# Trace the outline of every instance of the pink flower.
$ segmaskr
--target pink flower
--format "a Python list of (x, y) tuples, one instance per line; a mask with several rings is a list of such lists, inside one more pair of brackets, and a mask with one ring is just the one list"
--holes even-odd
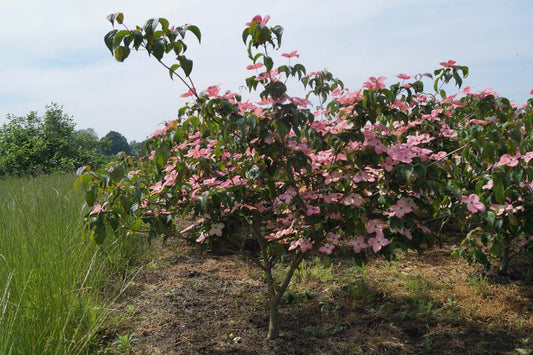
[(371, 77), (368, 78), (369, 81), (364, 83), (363, 86), (369, 89), (384, 89), (386, 86), (384, 82), (386, 79), (386, 77), (384, 76), (380, 76), (379, 78)]
[(326, 244), (320, 247), (319, 250), (322, 254), (323, 253), (330, 255), (335, 247), (335, 246), (329, 243), (326, 243)]
[(300, 244), (301, 252), (304, 253), (309, 250), (312, 249), (312, 242), (310, 238), (306, 240), (300, 239)]
[(216, 97), (219, 93), (220, 89), (220, 85), (216, 85), (212, 86), (209, 86), (205, 91), (209, 97)]
[(206, 234), (206, 233), (202, 231), (200, 234), (200, 235), (196, 240), (196, 242), (202, 244), (208, 236), (208, 234)]
[(533, 95), (533, 88), (530, 92), (531, 95)]
[(312, 105), (312, 102), (309, 100), (301, 98), (295, 97), (290, 97), (288, 98), (290, 102), (298, 106), (304, 107), (305, 109), (308, 105)]
[(195, 93), (196, 93), (194, 88), (190, 88), (192, 89), (189, 89), (189, 91), (179, 96), (182, 97), (189, 97), (195, 95)]
[(377, 234), (375, 238), (371, 238), (368, 240), (368, 244), (372, 246), (373, 251), (376, 253), (384, 247), (390, 243), (391, 242), (382, 235), (384, 234)]
[(322, 76), (322, 72), (311, 72), (307, 74), (308, 77), (317, 76)]
[(493, 179), (490, 179), (486, 184), (482, 186), (482, 189), (485, 190), (490, 190), (492, 189), (494, 184)]
[(392, 171), (393, 168), (397, 163), (390, 158), (391, 157), (386, 157), (384, 162), (381, 162), (378, 164), (388, 172)]
[(340, 193), (329, 193), (331, 194), (324, 195), (323, 198), (324, 202), (328, 203), (337, 202), (339, 197), (343, 195)]
[(355, 206), (359, 206), (362, 204), (363, 200), (363, 199), (360, 195), (356, 194), (351, 194), (347, 196), (346, 196), (343, 201), (343, 204), (348, 206), (352, 205)]
[(223, 224), (225, 223), (217, 223), (213, 225), (212, 226), (208, 233), (210, 234), (208, 235), (213, 235), (222, 236), (222, 231), (225, 225)]
[(320, 213), (320, 207), (316, 206), (308, 205), (307, 208), (306, 215), (309, 216)]
[(164, 186), (162, 181), (158, 181), (155, 185), (150, 186), (149, 189), (152, 190), (151, 195), (151, 196), (159, 193), (162, 192), (165, 186)]
[(257, 63), (253, 65), (249, 65), (245, 68), (248, 70), (252, 70), (260, 68), (264, 66), (264, 64), (260, 62), (258, 63)]
[(105, 212), (107, 208), (106, 209), (106, 204), (108, 203), (105, 203), (103, 207), (101, 204), (98, 204), (94, 205), (92, 210), (89, 214), (89, 215), (100, 214), (101, 212)]
[(158, 129), (153, 132), (152, 133), (149, 137), (150, 138), (152, 138), (160, 136), (165, 134), (166, 132), (162, 129)]
[(290, 58), (295, 57), (299, 58), (299, 55), (296, 50), (290, 53), (286, 53), (280, 54), (284, 57)]
[(455, 68), (456, 66), (456, 61), (450, 60), (447, 62), (440, 62), (439, 64), (444, 67), (449, 68)]
[(253, 17), (252, 21), (248, 23), (246, 23), (246, 26), (250, 26), (253, 22), (255, 22), (259, 23), (260, 26), (265, 26), (269, 20), (271, 16), (267, 15), (263, 18), (259, 15), (255, 15), (257, 16)]
[(397, 204), (390, 207), (390, 210), (395, 217), (401, 218), (406, 214), (412, 212), (412, 209), (407, 200), (401, 199), (397, 202)]
[(349, 245), (352, 246), (355, 253), (360, 253), (362, 249), (364, 249), (368, 247), (368, 246), (365, 242), (365, 241), (364, 237), (361, 236), (357, 238), (357, 239), (349, 241)]
[(522, 158), (527, 164), (532, 158), (533, 160), (533, 151), (529, 152), (528, 152), (523, 155), (522, 154)]
[(480, 198), (476, 194), (472, 194), (468, 196), (463, 195), (460, 201), (466, 204), (467, 208), (470, 212), (475, 213), (485, 211), (485, 206), (484, 204), (480, 202)]
[(516, 156), (511, 156), (510, 154), (506, 154), (502, 155), (499, 161), (495, 164), (494, 163), (494, 167), (497, 167), (505, 165), (512, 167), (518, 165), (519, 161), (520, 156), (521, 157), (520, 153), (518, 153), (514, 155)]
[(411, 78), (412, 77), (406, 74), (400, 73), (402, 74), (398, 74), (397, 76), (398, 78), (403, 80), (407, 80)]
[(404, 235), (408, 240), (412, 240), (412, 235), (410, 231), (411, 230), (406, 229), (405, 230), (401, 230), (400, 233)]

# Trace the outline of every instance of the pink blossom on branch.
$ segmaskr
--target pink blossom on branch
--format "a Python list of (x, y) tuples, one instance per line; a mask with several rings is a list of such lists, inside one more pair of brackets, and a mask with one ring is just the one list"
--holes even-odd
[(456, 66), (456, 61), (452, 60), (450, 60), (446, 62), (440, 62), (439, 64), (444, 67), (447, 68), (455, 68)]
[(269, 20), (271, 16), (267, 15), (263, 18), (259, 15), (255, 15), (251, 21), (251, 22), (246, 23), (246, 26), (250, 26), (253, 22), (259, 23), (260, 26), (265, 26)]
[(465, 203), (467, 207), (467, 208), (470, 212), (475, 213), (485, 211), (485, 206), (480, 200), (479, 196), (475, 194), (472, 194), (468, 196), (463, 195), (461, 199), (461, 202)]
[(222, 231), (225, 226), (224, 223), (217, 223), (213, 225), (212, 226), (208, 233), (210, 234), (208, 235), (213, 235), (222, 236)]
[(252, 70), (260, 68), (264, 66), (264, 64), (260, 62), (258, 63), (257, 63), (253, 65), (249, 65), (245, 68), (248, 70)]
[(408, 201), (404, 199), (400, 199), (397, 203), (396, 205), (392, 205), (390, 208), (391, 214), (392, 212), (391, 216), (395, 216), (401, 219), (404, 215), (409, 213), (413, 211)]
[(395, 76), (399, 78), (399, 79), (406, 80), (411, 79), (411, 76), (410, 76), (406, 74), (402, 73)]
[(520, 153), (516, 153), (513, 157), (509, 154), (505, 154), (501, 156), (499, 161), (493, 165), (495, 168), (501, 166), (505, 165), (511, 167), (518, 165), (521, 155)]
[(296, 50), (294, 51), (293, 51), (289, 53), (286, 53), (280, 54), (284, 57), (290, 58), (295, 57), (299, 58), (299, 55)]
[(363, 250), (362, 249), (368, 248), (368, 246), (365, 242), (365, 241), (364, 237), (360, 236), (355, 239), (356, 240), (351, 240), (348, 242), (350, 246), (352, 246), (355, 253), (359, 253)]
[(382, 247), (386, 246), (386, 245), (390, 244), (390, 241), (383, 236), (383, 234), (377, 234), (376, 237), (373, 237), (368, 240), (368, 244), (373, 247), (372, 248), (375, 253), (376, 253), (382, 249)]
[(362, 86), (373, 90), (380, 89), (385, 89), (386, 87), (385, 83), (383, 82), (387, 79), (386, 78), (385, 76), (380, 76), (379, 78), (371, 77), (368, 78), (369, 81), (365, 82)]

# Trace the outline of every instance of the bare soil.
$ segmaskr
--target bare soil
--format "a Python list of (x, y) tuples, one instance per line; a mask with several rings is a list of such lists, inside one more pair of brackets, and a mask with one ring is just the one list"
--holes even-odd
[[(529, 337), (530, 347), (533, 342), (533, 286), (521, 281), (485, 276), (476, 268), (459, 259), (450, 260), (451, 245), (432, 249), (420, 255), (415, 253), (403, 254), (395, 261), (389, 262), (380, 258), (371, 260), (367, 266), (357, 267), (347, 259), (331, 259), (326, 267), (314, 261), (307, 262), (295, 276), (280, 310), (281, 337), (273, 341), (267, 340), (268, 320), (265, 295), (266, 285), (259, 270), (250, 262), (237, 255), (216, 255), (205, 253), (183, 241), (176, 240), (161, 250), (157, 259), (148, 264), (117, 304), (115, 326), (102, 336), (104, 353), (165, 354), (517, 354), (515, 348), (526, 348), (519, 340)], [(117, 345), (118, 336), (126, 334), (133, 337), (126, 347)]]

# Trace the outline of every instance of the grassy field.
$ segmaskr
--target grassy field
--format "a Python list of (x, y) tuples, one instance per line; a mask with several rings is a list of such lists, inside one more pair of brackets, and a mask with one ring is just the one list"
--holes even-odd
[(87, 244), (82, 238), (83, 192), (73, 192), (74, 176), (56, 175), (33, 178), (13, 178), (0, 180), (0, 354), (63, 354), (92, 353), (91, 347), (97, 333), (101, 328), (109, 313), (101, 296), (121, 256), (109, 248), (104, 252)]

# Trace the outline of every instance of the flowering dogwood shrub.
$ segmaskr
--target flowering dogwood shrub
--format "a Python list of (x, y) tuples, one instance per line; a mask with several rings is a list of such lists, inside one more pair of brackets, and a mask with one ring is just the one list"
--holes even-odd
[[(340, 248), (350, 248), (357, 259), (374, 252), (390, 256), (397, 248), (419, 250), (435, 240), (434, 228), (451, 218), (470, 230), (483, 226), (482, 242), (491, 246), (490, 255), (498, 256), (495, 244), (510, 240), (531, 249), (532, 221), (531, 185), (533, 174), (531, 166), (531, 105), (516, 109), (490, 92), (447, 96), (443, 86), (452, 80), (460, 87), (469, 70), (450, 61), (441, 63), (442, 68), (435, 71), (434, 94), (424, 93), (423, 75), (399, 74), (397, 82), (387, 88), (384, 77), (370, 77), (361, 89), (350, 91), (328, 71), (307, 72), (304, 65), (292, 62), (300, 57), (296, 50), (276, 56), (284, 30), (279, 26), (268, 27), (269, 17), (255, 16), (246, 26), (242, 35), (251, 64), (244, 68), (251, 74), (246, 80), (247, 89), (259, 91), (260, 101), (252, 102), (235, 93), (213, 86), (200, 90), (191, 81), (192, 61), (186, 57), (185, 35), (189, 31), (201, 40), (200, 30), (194, 26), (170, 27), (166, 19), (151, 19), (141, 28), (110, 31), (105, 37), (106, 44), (117, 60), (124, 61), (130, 53), (130, 48), (143, 48), (187, 87), (183, 96), (195, 99), (179, 110), (179, 118), (153, 133), (146, 145), (149, 158), (138, 160), (124, 156), (100, 171), (82, 168), (76, 184), (85, 188), (87, 204), (93, 209), (87, 215), (87, 230), (92, 241), (102, 243), (109, 229), (117, 233), (137, 233), (146, 230), (150, 238), (180, 233), (210, 249), (230, 247), (247, 254), (265, 273), (270, 303), (269, 339), (279, 336), (278, 306), (295, 270), (306, 255), (329, 254)], [(460, 251), (472, 260), (481, 261), (478, 254), (486, 255), (471, 235)], [(272, 272), (274, 264), (290, 259), (285, 278), (276, 281)], [(194, 216), (192, 225), (180, 231), (174, 231), (178, 216)], [(291, 96), (289, 86), (300, 83), (309, 92), (305, 98)], [(122, 24), (124, 16), (120, 13), (109, 16), (110, 21)], [(164, 56), (175, 56), (176, 64), (163, 63)], [(493, 121), (487, 120), (487, 113), (496, 117)], [(277, 57), (283, 64), (276, 66)]]

